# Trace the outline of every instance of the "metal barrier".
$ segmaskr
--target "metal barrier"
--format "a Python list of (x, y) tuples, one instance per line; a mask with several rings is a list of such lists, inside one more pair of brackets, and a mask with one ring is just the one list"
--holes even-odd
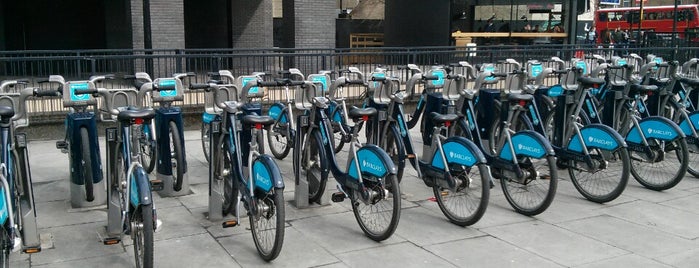
[[(409, 74), (405, 71), (399, 71), (398, 66), (414, 63), (424, 69), (434, 65), (447, 64), (465, 60), (472, 64), (497, 63), (507, 58), (512, 58), (523, 63), (530, 59), (544, 60), (556, 55), (565, 60), (577, 56), (594, 53), (609, 58), (614, 55), (622, 55), (632, 52), (644, 56), (651, 53), (670, 59), (674, 58), (681, 62), (699, 56), (699, 47), (685, 47), (674, 49), (670, 47), (643, 48), (629, 47), (615, 47), (592, 45), (547, 45), (533, 46), (482, 46), (470, 51), (465, 47), (364, 48), (360, 50), (350, 49), (165, 49), (143, 50), (91, 50), (69, 51), (0, 51), (0, 80), (23, 78), (45, 78), (52, 74), (61, 74), (68, 80), (82, 80), (96, 74), (132, 74), (136, 72), (145, 71), (153, 77), (166, 77), (178, 72), (196, 72), (198, 76), (191, 78), (190, 82), (204, 82), (208, 79), (207, 72), (225, 69), (231, 71), (235, 77), (259, 71), (266, 71), (276, 75), (277, 70), (297, 68), (306, 74), (316, 73), (321, 70), (340, 70), (354, 65), (367, 74), (379, 66), (389, 69), (395, 75), (406, 81)], [(53, 114), (66, 112), (59, 100), (36, 100), (29, 103), (29, 112), (33, 115)], [(204, 104), (203, 94), (191, 92), (187, 94), (185, 100), (175, 105), (186, 107), (191, 106), (199, 107)], [(262, 101), (266, 103), (283, 100), (283, 93), (276, 90), (269, 90)], [(119, 80), (104, 81), (104, 88), (128, 88), (132, 87), (127, 81)], [(361, 95), (360, 88), (346, 90), (349, 97)]]

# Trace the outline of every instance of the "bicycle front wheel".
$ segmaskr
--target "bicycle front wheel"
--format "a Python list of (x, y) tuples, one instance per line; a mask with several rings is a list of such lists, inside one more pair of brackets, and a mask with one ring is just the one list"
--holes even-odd
[(537, 215), (543, 212), (549, 207), (553, 200), (556, 192), (558, 176), (555, 164), (555, 156), (548, 156), (539, 159), (528, 157), (518, 157), (518, 164), (524, 174), (524, 178), (503, 178), (500, 180), (503, 191), (508, 202), (518, 213), (529, 216)]
[(270, 261), (276, 258), (279, 254), (281, 250), (284, 238), (284, 228), (285, 212), (283, 188), (275, 188), (272, 192), (260, 197), (255, 197), (258, 211), (258, 215), (249, 216), (250, 222), (251, 230), (256, 247), (260, 256), (266, 261)]
[(80, 128), (81, 139), (82, 159), (82, 172), (84, 183), (86, 198), (87, 202), (92, 202), (94, 199), (94, 186), (93, 182), (94, 172), (92, 164), (92, 160), (90, 151), (90, 143), (89, 134), (87, 128)]
[(459, 181), (460, 185), (454, 190), (440, 187), (436, 185), (433, 188), (434, 195), (441, 210), (446, 217), (453, 223), (460, 226), (467, 226), (478, 222), (485, 212), (489, 201), (490, 185), (490, 179), (488, 169), (485, 164), (478, 164), (477, 166), (467, 167), (462, 166), (450, 167), (450, 175)]
[(363, 177), (364, 186), (371, 192), (374, 197), (370, 200), (360, 200), (362, 199), (357, 192), (353, 193), (354, 197), (352, 201), (353, 212), (358, 223), (363, 232), (371, 239), (377, 241), (382, 241), (388, 238), (394, 233), (399, 221), (401, 204), (400, 195), (400, 187), (397, 179), (395, 175), (386, 176), (383, 183), (379, 180), (375, 178)]
[(233, 214), (235, 212), (237, 199), (237, 189), (235, 188), (232, 176), (232, 164), (229, 153), (229, 143), (226, 136), (221, 136), (226, 138), (223, 143), (226, 145), (219, 147), (221, 148), (215, 151), (212, 159), (214, 162), (214, 175), (213, 186), (220, 195), (222, 207), (222, 215), (225, 216), (229, 214)]
[(308, 142), (302, 153), (301, 164), (301, 168), (302, 172), (305, 172), (306, 179), (308, 183), (309, 203), (317, 202), (323, 195), (327, 181), (328, 172), (323, 172), (322, 161), (326, 161), (327, 159), (325, 151), (322, 146), (320, 131), (315, 131), (308, 136)]
[[(139, 141), (141, 161), (142, 164), (146, 173), (150, 173), (154, 170), (156, 157), (156, 149), (155, 142), (153, 138), (154, 137), (149, 125), (142, 125), (140, 133)], [(208, 162), (208, 155), (205, 151), (205, 155)]]
[(179, 130), (175, 122), (171, 121), (170, 123), (170, 149), (171, 155), (170, 159), (172, 167), (172, 174), (174, 178), (174, 182), (173, 189), (176, 191), (180, 191), (182, 188), (185, 165), (184, 162), (184, 152), (182, 146), (182, 138), (180, 134)]
[(203, 152), (206, 160), (208, 163), (210, 160), (210, 124), (202, 121), (200, 132), (201, 132), (201, 140)]
[(630, 161), (627, 148), (620, 148), (614, 151), (603, 150), (590, 148), (589, 152), (593, 162), (598, 168), (590, 170), (587, 164), (583, 162), (569, 161), (569, 166), (568, 171), (572, 182), (576, 189), (588, 200), (598, 203), (603, 203), (611, 201), (619, 197), (627, 185), (630, 169)]
[(132, 216), (132, 227), (133, 225), (132, 235), (136, 267), (153, 267), (154, 245), (153, 241), (154, 229), (154, 221), (152, 204), (141, 206), (139, 210), (136, 210)]
[[(397, 179), (400, 184), (403, 176), (405, 165), (405, 160), (406, 158), (404, 145), (402, 140), (398, 131), (395, 127), (395, 125), (391, 125), (390, 129), (385, 138), (385, 143), (383, 148), (387, 154), (388, 154), (397, 170)], [(399, 161), (403, 158), (403, 162)]]
[[(294, 142), (290, 134), (290, 125), (287, 120), (285, 123), (280, 120), (276, 120), (270, 127), (267, 133), (267, 137), (270, 149), (275, 158), (282, 160), (287, 156)], [(288, 116), (285, 114), (279, 118), (285, 118)]]
[(688, 163), (688, 154), (686, 141), (683, 137), (672, 141), (664, 141), (653, 138), (647, 138), (648, 143), (653, 156), (648, 158), (648, 155), (642, 152), (631, 152), (630, 156), (631, 160), (631, 171), (635, 179), (646, 188), (657, 191), (667, 190), (678, 184), (682, 179), (687, 171)]
[(6, 268), (10, 267), (9, 262), (10, 258), (9, 253), (10, 255), (11, 250), (8, 246), (13, 244), (10, 240), (9, 236), (5, 227), (1, 227), (0, 230), (0, 250), (2, 251), (0, 255), (0, 264), (2, 268)]

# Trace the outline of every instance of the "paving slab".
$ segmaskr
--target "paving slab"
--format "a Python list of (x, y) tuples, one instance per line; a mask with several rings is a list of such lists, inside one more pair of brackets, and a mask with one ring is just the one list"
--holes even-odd
[(184, 207), (161, 208), (157, 209), (158, 219), (162, 221), (161, 229), (156, 232), (155, 237), (155, 241), (172, 239), (173, 238), (189, 236), (206, 233), (205, 228), (199, 222), (196, 217), (193, 216), (191, 212)]
[(400, 222), (396, 231), (397, 234), (416, 245), (422, 247), (429, 245), (479, 236), (484, 234), (474, 228), (468, 227), (460, 227), (449, 222), (447, 218), (443, 215), (439, 209), (431, 211), (421, 207), (402, 210), (401, 215)]
[(695, 239), (699, 237), (699, 229), (696, 224), (699, 220), (699, 215), (670, 207), (657, 204), (646, 201), (640, 200), (630, 203), (628, 203), (604, 209), (604, 213), (633, 222), (650, 227), (655, 228), (686, 239)]
[(36, 265), (33, 267), (42, 267), (63, 268), (86, 267), (135, 267), (135, 260), (133, 256), (125, 253), (120, 253), (122, 254), (117, 254), (105, 256), (100, 256), (68, 261), (51, 263), (40, 265)]
[(564, 267), (556, 263), (543, 257), (488, 235), (482, 236), (426, 246), (425, 249), (459, 267), (535, 267), (539, 268), (552, 267)]
[(344, 263), (351, 267), (375, 267), (379, 266), (406, 267), (457, 267), (444, 259), (437, 256), (426, 250), (408, 242), (404, 242), (396, 244), (388, 245), (377, 248), (372, 248), (348, 252), (337, 255)]
[(699, 247), (689, 250), (678, 252), (677, 253), (657, 258), (660, 262), (676, 267), (684, 268), (697, 267), (697, 264), (699, 264)]
[(249, 231), (245, 234), (235, 235), (219, 239), (220, 243), (237, 262), (244, 267), (257, 267), (261, 266), (276, 267), (311, 267), (337, 263), (339, 260), (321, 246), (292, 227), (285, 228), (285, 238), (281, 253), (274, 261), (267, 263), (260, 258), (256, 249), (251, 235)]
[(99, 221), (106, 221), (107, 217), (106, 206), (107, 205), (95, 208), (72, 209), (69, 200), (58, 200), (60, 201), (45, 202), (36, 204), (37, 218), (37, 224), (39, 228), (46, 228), (51, 227), (66, 226)]
[(41, 229), (41, 233), (51, 233), (54, 238), (54, 248), (42, 250), (42, 252), (33, 255), (31, 258), (32, 265), (36, 265), (78, 260), (96, 257), (126, 253), (122, 244), (107, 246), (102, 244), (98, 235), (98, 230), (104, 229), (106, 225), (106, 221), (89, 223)]
[(567, 230), (553, 225), (541, 222), (526, 222), (514, 224), (480, 229), (482, 231), (502, 240), (546, 258), (564, 266), (573, 266), (626, 254), (629, 252), (588, 237)]
[(562, 223), (556, 225), (575, 233), (581, 234), (621, 249), (629, 251), (639, 255), (653, 258), (681, 251), (692, 249), (698, 246), (696, 242), (667, 233), (655, 228), (650, 228), (646, 226), (626, 221), (607, 215), (603, 215), (594, 217)]
[(659, 204), (695, 214), (699, 214), (699, 200), (699, 194), (694, 194), (687, 196), (678, 198), (659, 203)]
[[(174, 238), (155, 242), (154, 253), (157, 258), (154, 262), (155, 267), (236, 267), (241, 267), (219, 244), (217, 241), (207, 234), (196, 235)], [(129, 256), (133, 257), (133, 247), (128, 248)]]
[(603, 260), (592, 263), (586, 264), (580, 266), (576, 266), (576, 268), (604, 268), (608, 267), (625, 268), (635, 268), (639, 267), (650, 268), (667, 268), (672, 267), (654, 260), (650, 259), (634, 254), (630, 254), (612, 258)]

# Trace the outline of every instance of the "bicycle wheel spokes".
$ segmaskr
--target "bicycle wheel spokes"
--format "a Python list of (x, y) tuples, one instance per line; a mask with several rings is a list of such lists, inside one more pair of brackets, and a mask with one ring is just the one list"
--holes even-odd
[(630, 167), (628, 153), (625, 148), (621, 148), (613, 152), (597, 149), (590, 149), (590, 155), (593, 160), (594, 169), (589, 169), (587, 163), (581, 162), (570, 161), (571, 168), (568, 169), (571, 180), (576, 188), (584, 197), (593, 202), (602, 203), (611, 201), (618, 197), (624, 190), (628, 181)]
[(655, 157), (650, 158), (643, 153), (639, 152), (634, 152), (630, 155), (632, 166), (631, 171), (637, 181), (647, 188), (658, 191), (669, 189), (673, 187), (681, 181), (687, 169), (688, 163), (687, 145), (685, 139), (678, 139), (669, 142), (652, 139), (647, 139)]
[(688, 172), (694, 176), (695, 177), (699, 177), (699, 145), (695, 143), (691, 144), (688, 144), (687, 149), (688, 147)]
[(382, 184), (377, 182), (370, 178), (364, 178), (364, 186), (377, 195), (366, 202), (362, 200), (358, 193), (354, 193), (355, 197), (352, 202), (353, 213), (361, 228), (368, 237), (376, 241), (383, 241), (392, 235), (396, 228), (400, 217), (400, 193), (398, 181), (395, 175), (390, 175), (384, 178), (386, 182), (384, 185), (387, 193), (383, 190)]
[(461, 226), (471, 225), (477, 222), (484, 214), (489, 200), (490, 184), (487, 167), (483, 164), (469, 168), (463, 167), (454, 168), (451, 172), (453, 177), (461, 181), (461, 185), (454, 190), (444, 188), (437, 186), (433, 186), (433, 191), (438, 204), (441, 210), (450, 221), (455, 224)]
[(268, 136), (268, 143), (273, 155), (278, 159), (282, 159), (287, 156), (291, 147), (288, 140), (289, 138), (289, 124), (277, 121), (271, 127), (267, 134)]
[(257, 215), (249, 216), (250, 220), (251, 230), (256, 247), (261, 257), (266, 261), (270, 261), (277, 257), (281, 250), (284, 236), (284, 205), (283, 190), (279, 189), (272, 193), (260, 198), (256, 197), (257, 209)]
[(519, 167), (525, 172), (524, 178), (507, 178), (501, 179), (501, 184), (506, 198), (516, 211), (522, 214), (530, 216), (539, 214), (546, 210), (553, 200), (556, 189), (558, 176), (555, 167), (555, 159), (552, 155), (544, 158), (538, 159), (528, 157), (518, 158)]

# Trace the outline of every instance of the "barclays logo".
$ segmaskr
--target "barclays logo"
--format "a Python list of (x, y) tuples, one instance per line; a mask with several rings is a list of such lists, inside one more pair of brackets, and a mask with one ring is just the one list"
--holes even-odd
[(453, 152), (449, 152), (449, 154), (450, 158), (455, 159), (462, 160), (468, 162), (472, 162), (473, 160), (473, 158), (467, 155), (457, 153)]
[(672, 132), (670, 131), (656, 129), (648, 128), (647, 131), (648, 134), (656, 134), (662, 136), (672, 136)]
[(611, 141), (597, 138), (593, 137), (588, 137), (588, 142), (590, 143), (607, 146), (613, 146), (614, 143)]
[(264, 177), (259, 174), (261, 173), (257, 173), (255, 178), (259, 185), (271, 185), (271, 182), (269, 178)]
[(362, 163), (362, 167), (366, 167), (372, 169), (373, 171), (377, 171), (377, 173), (379, 173), (383, 172), (383, 170), (382, 166), (379, 165), (374, 163), (369, 162), (365, 160), (363, 160)]
[(521, 151), (525, 151), (536, 154), (541, 154), (542, 152), (542, 150), (538, 148), (533, 147), (521, 144), (519, 144), (517, 148)]

